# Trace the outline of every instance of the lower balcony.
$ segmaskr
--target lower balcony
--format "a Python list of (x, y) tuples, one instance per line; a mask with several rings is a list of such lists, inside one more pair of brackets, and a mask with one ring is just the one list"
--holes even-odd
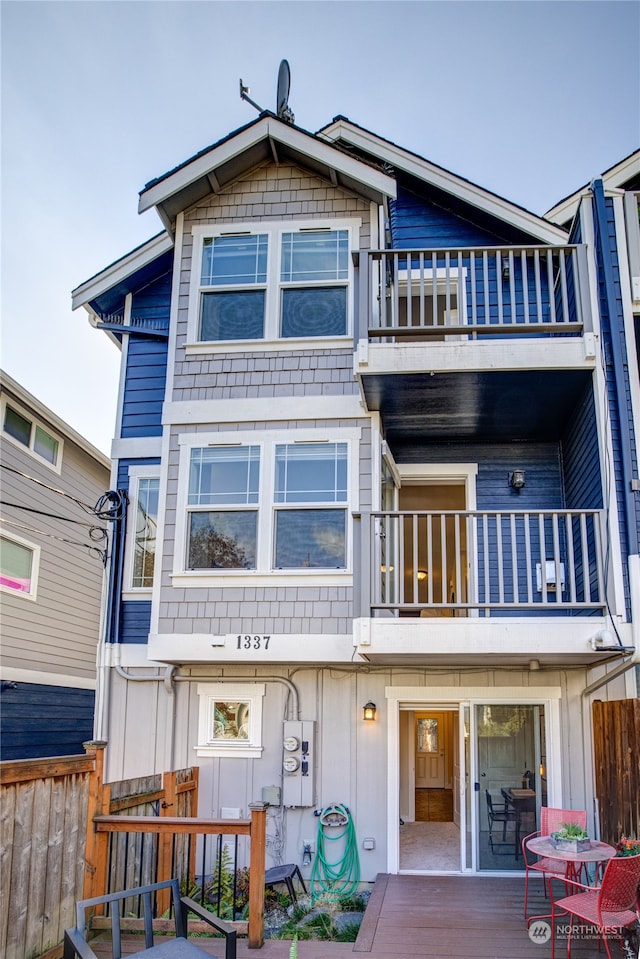
[(631, 640), (627, 624), (618, 623), (615, 636), (611, 631), (605, 592), (605, 570), (601, 531), (601, 510), (507, 511), (446, 511), (381, 511), (359, 515), (361, 557), (355, 558), (363, 573), (356, 582), (354, 640), (359, 656), (381, 663), (410, 663), (530, 665), (573, 662), (589, 664), (621, 655)]
[(526, 611), (539, 615), (578, 615), (604, 613), (605, 601), (599, 510), (517, 511), (452, 511), (378, 512), (361, 515), (362, 557), (371, 556), (368, 576), (363, 576), (361, 610), (366, 615), (415, 616), (519, 615)]

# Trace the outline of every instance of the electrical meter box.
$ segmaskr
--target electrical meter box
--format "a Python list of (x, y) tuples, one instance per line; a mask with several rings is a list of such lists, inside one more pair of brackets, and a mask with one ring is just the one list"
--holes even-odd
[(285, 721), (283, 725), (283, 775), (282, 804), (287, 807), (312, 807), (315, 803), (315, 721)]

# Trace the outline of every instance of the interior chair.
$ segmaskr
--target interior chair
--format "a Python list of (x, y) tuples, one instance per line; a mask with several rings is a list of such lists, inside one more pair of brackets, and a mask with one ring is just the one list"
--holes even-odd
[(515, 822), (515, 812), (509, 805), (506, 800), (502, 803), (497, 803), (492, 796), (489, 790), (485, 789), (489, 827), (489, 842), (492, 853), (494, 851), (492, 831), (494, 823), (502, 823), (502, 841), (505, 842), (507, 825), (510, 822)]
[(587, 810), (573, 810), (542, 806), (540, 813), (540, 830), (531, 833), (522, 840), (522, 851), (525, 871), (524, 915), (527, 919), (528, 882), (530, 871), (542, 874), (545, 896), (546, 897), (546, 883), (547, 875), (565, 880), (568, 863), (545, 857), (538, 857), (525, 847), (528, 840), (537, 836), (547, 836), (560, 829), (567, 824), (575, 824), (586, 830), (587, 818)]
[(573, 893), (554, 902), (552, 896), (552, 959), (555, 959), (555, 926), (556, 910), (570, 915), (570, 928), (567, 940), (567, 955), (570, 959), (571, 937), (574, 915), (583, 922), (595, 927), (604, 940), (607, 956), (611, 959), (610, 942), (611, 936), (634, 924), (638, 920), (637, 911), (640, 906), (638, 891), (640, 880), (640, 855), (628, 857), (614, 857), (608, 861), (600, 886), (592, 887), (573, 881), (567, 884), (579, 891)]
[[(92, 930), (87, 922), (87, 911), (101, 905), (109, 906), (112, 959), (122, 959), (122, 945), (121, 912), (125, 900), (139, 899), (141, 905), (144, 930), (144, 947), (132, 953), (127, 948), (127, 955), (143, 956), (148, 959), (210, 959), (210, 955), (187, 938), (188, 929), (187, 920), (189, 912), (193, 912), (225, 937), (225, 959), (236, 959), (236, 930), (233, 925), (222, 920), (188, 897), (180, 897), (178, 878), (76, 902), (76, 927), (64, 930), (63, 959), (98, 959), (88, 940)], [(170, 891), (175, 935), (154, 946), (153, 920), (155, 908), (155, 894), (164, 888)], [(126, 905), (127, 916), (131, 914), (131, 902)], [(137, 943), (142, 944), (141, 937), (137, 937)]]

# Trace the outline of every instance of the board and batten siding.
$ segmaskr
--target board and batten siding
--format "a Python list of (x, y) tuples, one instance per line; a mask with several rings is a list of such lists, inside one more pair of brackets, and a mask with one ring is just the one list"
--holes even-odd
[[(162, 436), (162, 410), (165, 394), (168, 352), (168, 341), (134, 334), (128, 338), (121, 430), (121, 437)], [(171, 294), (171, 273), (166, 273), (132, 296), (131, 319), (152, 322), (154, 328), (168, 333), (169, 329)]]
[[(350, 809), (359, 841), (362, 881), (373, 882), (377, 873), (387, 871), (387, 785), (388, 776), (386, 688), (396, 686), (424, 689), (424, 707), (437, 701), (437, 687), (459, 687), (461, 700), (465, 698), (465, 687), (488, 687), (487, 702), (491, 702), (492, 687), (500, 697), (506, 674), (489, 668), (462, 673), (456, 668), (434, 670), (406, 665), (365, 671), (308, 666), (301, 670), (277, 666), (240, 667), (236, 665), (214, 670), (217, 675), (243, 676), (242, 683), (265, 683), (262, 752), (259, 759), (199, 757), (199, 816), (217, 818), (225, 808), (239, 808), (241, 817), (247, 814), (249, 803), (261, 800), (262, 786), (282, 785), (282, 724), (287, 714), (287, 689), (271, 679), (279, 676), (296, 684), (302, 718), (316, 722), (314, 767), (315, 789), (313, 806), (293, 808), (271, 807), (267, 823), (267, 868), (280, 862), (300, 862), (303, 841), (317, 841), (318, 820), (313, 811), (340, 802)], [(204, 666), (180, 671), (191, 680), (177, 683), (171, 697), (162, 684), (128, 683), (114, 676), (112, 688), (113, 735), (108, 749), (109, 780), (150, 774), (163, 767), (163, 750), (171, 749), (177, 767), (193, 760), (198, 734), (198, 683), (215, 682), (218, 676)], [(586, 669), (557, 669), (538, 674), (512, 668), (508, 674), (508, 685), (522, 688), (523, 696), (545, 698), (546, 686), (560, 687), (567, 692), (560, 702), (562, 739), (557, 745), (562, 769), (564, 806), (587, 809), (590, 777), (582, 767), (582, 723), (580, 693), (586, 682)], [(370, 699), (377, 704), (377, 718), (375, 723), (362, 722), (362, 705)], [(362, 837), (376, 838), (374, 850), (362, 850)], [(175, 709), (172, 743), (164, 737)], [(308, 880), (311, 866), (301, 866), (304, 878)], [(124, 716), (128, 724), (124, 735)]]

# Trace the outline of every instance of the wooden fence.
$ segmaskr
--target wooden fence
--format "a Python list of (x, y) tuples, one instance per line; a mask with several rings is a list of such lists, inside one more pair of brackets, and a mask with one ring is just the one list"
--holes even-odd
[[(57, 959), (62, 953), (63, 930), (75, 923), (75, 901), (176, 876), (190, 884), (196, 877), (195, 853), (198, 843), (206, 849), (206, 836), (216, 836), (221, 851), (224, 836), (240, 837), (245, 835), (250, 845), (248, 922), (236, 923), (249, 936), (249, 946), (260, 947), (264, 937), (264, 886), (266, 831), (266, 804), (258, 803), (251, 807), (251, 820), (198, 820), (198, 771), (196, 767), (110, 784), (104, 784), (104, 743), (86, 743), (87, 755), (0, 763), (0, 956), (4, 959)], [(160, 900), (156, 905), (159, 916), (169, 905)]]
[(593, 702), (593, 724), (596, 794), (599, 805), (600, 833), (603, 840), (615, 845), (622, 835), (640, 837), (640, 699), (628, 699), (608, 702), (598, 701)]
[(48, 952), (61, 942), (64, 928), (74, 921), (74, 902), (82, 897), (85, 843), (90, 782), (95, 770), (96, 752), (88, 750), (87, 755), (40, 760), (9, 761), (0, 764), (0, 955), (7, 959), (32, 959)]

